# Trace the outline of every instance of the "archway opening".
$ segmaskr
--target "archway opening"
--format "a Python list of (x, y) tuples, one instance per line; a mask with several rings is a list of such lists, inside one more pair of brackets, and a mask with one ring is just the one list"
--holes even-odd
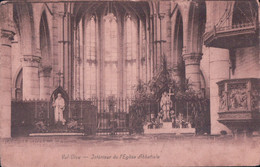
[(35, 46), (35, 42), (32, 33), (33, 35), (34, 28), (33, 24), (34, 22), (33, 18), (32, 5), (29, 3), (14, 3), (13, 8), (13, 18), (16, 30), (20, 37), (21, 41), (20, 40), (21, 49), (20, 53), (25, 55), (28, 54), (32, 54), (34, 46)]
[(183, 22), (182, 17), (180, 11), (178, 11), (177, 14), (175, 28), (175, 43), (176, 55), (174, 55), (175, 57), (175, 64), (177, 68), (177, 73), (176, 81), (182, 86), (185, 81), (185, 64), (182, 56), (183, 50)]
[[(198, 52), (203, 53), (204, 53), (204, 49), (205, 49), (203, 41), (203, 34), (205, 33), (206, 25), (206, 3), (204, 2), (200, 2), (198, 5), (198, 10), (197, 8), (198, 14), (198, 33), (197, 38), (198, 36), (198, 40), (197, 44), (198, 42), (197, 48), (198, 46)], [(201, 80), (201, 91), (202, 89), (204, 96), (206, 93), (206, 85), (204, 75), (202, 70), (201, 72), (200, 78)]]
[(42, 60), (42, 65), (44, 66), (48, 66), (50, 62), (50, 37), (48, 25), (47, 18), (47, 16), (44, 10), (41, 17), (40, 26), (40, 45)]
[(21, 69), (18, 74), (16, 79), (15, 86), (15, 100), (22, 100), (23, 98), (23, 70)]
[(201, 49), (199, 49), (201, 52), (203, 45), (203, 34), (205, 33), (206, 25), (206, 3), (204, 2), (202, 2), (198, 4), (198, 41), (199, 39), (198, 43), (198, 47)]

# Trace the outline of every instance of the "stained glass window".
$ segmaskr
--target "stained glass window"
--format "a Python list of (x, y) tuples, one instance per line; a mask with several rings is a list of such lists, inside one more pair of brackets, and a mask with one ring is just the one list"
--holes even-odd
[(104, 28), (105, 32), (104, 41), (104, 47), (105, 51), (104, 58), (104, 66), (105, 70), (104, 75), (105, 75), (104, 79), (105, 83), (105, 95), (108, 96), (117, 96), (118, 78), (117, 67), (118, 69), (118, 47), (117, 49), (118, 43), (118, 34), (116, 17), (111, 13), (108, 13), (104, 18)]
[(97, 63), (96, 44), (96, 25), (95, 16), (92, 16), (86, 23), (85, 36), (86, 34), (85, 41), (85, 64), (86, 62), (85, 71), (86, 72), (85, 79), (85, 98), (89, 98), (96, 97), (97, 93)]
[(135, 23), (130, 16), (127, 16), (126, 18), (125, 27), (126, 41), (125, 45), (126, 51), (126, 55), (125, 59), (126, 63), (126, 78), (127, 92), (126, 92), (128, 97), (132, 97), (134, 93), (134, 87), (137, 81), (136, 82), (137, 74), (137, 53), (138, 55), (137, 48), (137, 27)]

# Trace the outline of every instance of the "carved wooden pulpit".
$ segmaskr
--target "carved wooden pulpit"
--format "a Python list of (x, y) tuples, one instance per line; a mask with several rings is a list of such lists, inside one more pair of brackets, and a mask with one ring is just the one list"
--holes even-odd
[(249, 78), (247, 79), (238, 79), (224, 80), (217, 83), (219, 87), (219, 117), (218, 121), (226, 126), (233, 131), (232, 132), (236, 134), (240, 133), (244, 133), (251, 134), (252, 132), (260, 129), (260, 106), (259, 108), (260, 102), (260, 79), (254, 78)]

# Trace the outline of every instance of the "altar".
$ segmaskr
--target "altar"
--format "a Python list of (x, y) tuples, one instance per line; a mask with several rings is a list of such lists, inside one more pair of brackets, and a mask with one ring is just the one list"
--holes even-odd
[(184, 113), (177, 110), (176, 106), (176, 102), (171, 101), (171, 96), (175, 95), (169, 90), (169, 92), (163, 92), (159, 105), (157, 114), (153, 113), (152, 113), (150, 117), (150, 121), (146, 122), (146, 123), (143, 128), (144, 128), (144, 134), (161, 134), (165, 133), (184, 134), (195, 134), (195, 129), (196, 128), (192, 127), (192, 123), (189, 114), (188, 116), (188, 111), (186, 111), (186, 115), (184, 117)]
[(170, 122), (166, 122), (164, 123), (163, 123), (162, 127), (157, 129), (149, 129), (148, 126), (144, 126), (144, 134), (174, 134), (178, 135), (182, 134), (191, 135), (195, 134), (195, 128), (172, 128), (172, 123)]

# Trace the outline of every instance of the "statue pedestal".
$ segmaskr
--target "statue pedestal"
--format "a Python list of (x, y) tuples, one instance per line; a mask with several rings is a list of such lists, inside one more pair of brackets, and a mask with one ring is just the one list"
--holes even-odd
[(144, 134), (193, 134), (191, 135), (195, 134), (195, 128), (172, 128), (172, 122), (163, 122), (163, 124), (161, 128), (153, 129), (148, 129), (148, 125), (145, 125), (144, 128)]

